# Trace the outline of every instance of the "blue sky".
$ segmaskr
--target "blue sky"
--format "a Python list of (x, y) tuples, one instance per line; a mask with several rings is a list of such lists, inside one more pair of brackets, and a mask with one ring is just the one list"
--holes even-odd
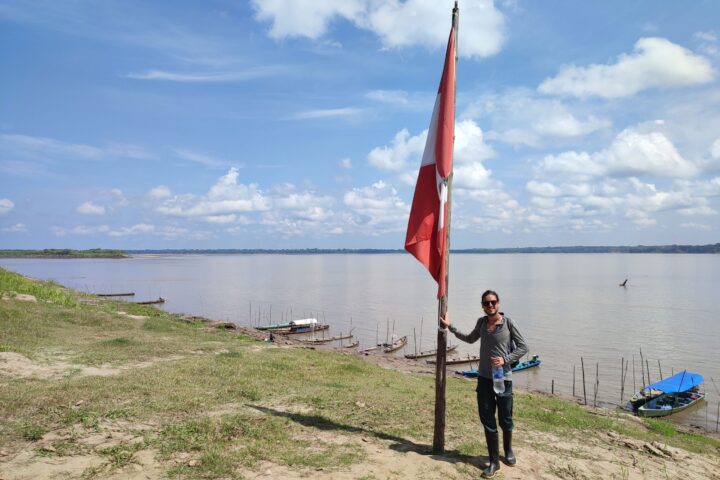
[[(352, 0), (66, 1), (0, 0), (0, 248), (402, 248), (413, 190), (440, 75), (450, 22), (451, 0)], [(461, 0), (452, 237), (453, 248), (572, 245), (704, 244), (720, 240), (720, 2), (618, 1), (591, 2)]]

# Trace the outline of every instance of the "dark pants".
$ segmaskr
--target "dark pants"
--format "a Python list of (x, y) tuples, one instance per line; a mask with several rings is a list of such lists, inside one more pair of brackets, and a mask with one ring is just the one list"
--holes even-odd
[[(505, 391), (501, 394), (496, 394), (493, 389), (493, 381), (482, 377), (478, 377), (478, 384), (476, 390), (479, 416), (486, 432), (497, 433), (497, 423), (503, 431), (512, 431), (513, 427), (512, 412), (513, 408), (512, 381), (505, 381)], [(498, 423), (495, 418), (495, 413), (496, 407), (498, 412)]]

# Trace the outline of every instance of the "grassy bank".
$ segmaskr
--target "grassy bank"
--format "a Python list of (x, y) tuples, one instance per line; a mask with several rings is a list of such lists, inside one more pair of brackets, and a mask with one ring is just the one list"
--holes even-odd
[[(363, 444), (369, 442), (403, 451), (425, 452), (432, 442), (434, 378), (381, 368), (351, 354), (289, 346), (269, 345), (237, 331), (213, 328), (154, 308), (83, 295), (51, 283), (39, 283), (0, 269), (0, 436), (0, 465), (23, 452), (30, 452), (27, 462), (72, 457), (92, 458), (76, 478), (103, 478), (136, 465), (141, 457), (151, 455), (162, 474), (180, 478), (238, 478), (271, 465), (303, 471), (343, 471), (372, 460)], [(556, 448), (551, 439), (582, 443), (597, 435), (614, 435), (640, 442), (660, 442), (697, 455), (718, 456), (720, 442), (706, 436), (683, 432), (665, 421), (638, 422), (610, 412), (601, 415), (551, 396), (516, 393), (516, 420), (522, 433), (517, 436), (520, 446), (551, 454)], [(449, 378), (447, 388), (447, 450), (458, 478), (469, 478), (478, 472), (470, 466), (472, 457), (484, 454), (471, 381)], [(558, 464), (558, 477), (572, 478), (572, 468)]]

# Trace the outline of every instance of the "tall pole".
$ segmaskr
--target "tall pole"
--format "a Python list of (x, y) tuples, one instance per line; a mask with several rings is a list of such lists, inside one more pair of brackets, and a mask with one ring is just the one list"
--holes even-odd
[[(446, 234), (444, 258), (445, 264), (445, 278), (440, 280), (445, 282), (445, 295), (438, 300), (438, 326), (436, 360), (434, 429), (433, 444), (433, 454), (443, 454), (445, 445), (445, 419), (446, 401), (445, 397), (446, 385), (446, 364), (447, 330), (440, 325), (439, 319), (447, 314), (448, 307), (449, 265), (451, 214), (451, 190), (453, 174), (451, 170), (447, 178), (447, 214), (445, 219), (446, 223)], [(455, 37), (455, 62), (457, 66), (457, 42), (459, 9), (457, 0), (454, 5), (452, 16), (452, 24)], [(453, 90), (457, 86), (453, 85)]]

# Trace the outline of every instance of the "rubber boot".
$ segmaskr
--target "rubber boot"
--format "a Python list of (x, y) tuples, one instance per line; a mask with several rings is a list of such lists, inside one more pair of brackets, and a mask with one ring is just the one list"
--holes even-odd
[(516, 466), (516, 458), (512, 450), (512, 430), (503, 430), (503, 444), (505, 456), (505, 463), (509, 466)]
[(489, 465), (484, 470), (482, 474), (483, 478), (492, 478), (500, 468), (499, 455), (499, 436), (498, 432), (489, 432), (485, 431), (486, 440), (489, 454)]

